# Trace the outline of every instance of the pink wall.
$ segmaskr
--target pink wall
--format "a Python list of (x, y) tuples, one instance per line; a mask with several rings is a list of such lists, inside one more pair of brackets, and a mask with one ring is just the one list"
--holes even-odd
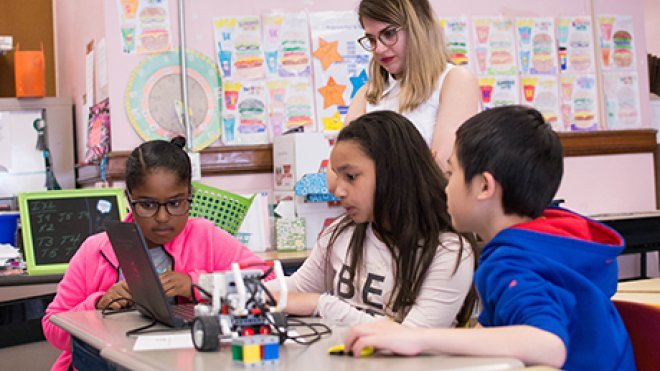
[[(81, 146), (86, 119), (82, 112), (81, 96), (84, 92), (84, 52), (86, 43), (91, 39), (106, 38), (109, 81), (109, 93), (112, 110), (112, 151), (123, 151), (133, 149), (141, 140), (130, 125), (123, 106), (125, 89), (130, 73), (143, 57), (136, 55), (125, 55), (121, 52), (118, 11), (116, 0), (95, 1), (56, 1), (57, 25), (60, 71), (60, 94), (73, 96), (77, 106), (78, 142)], [(430, 0), (438, 16), (482, 16), (486, 15), (525, 16), (569, 16), (590, 14), (592, 1), (598, 14), (628, 14), (632, 16), (635, 30), (642, 115), (644, 125), (649, 126), (648, 75), (646, 65), (646, 45), (643, 20), (651, 2), (658, 4), (657, 0), (566, 0), (544, 1), (510, 0), (497, 2), (489, 0), (472, 0), (468, 2), (451, 0)], [(214, 49), (211, 22), (214, 17), (232, 15), (260, 14), (271, 10), (298, 11), (354, 10), (360, 0), (245, 0), (241, 1), (187, 0), (186, 5), (187, 35), (187, 47), (199, 50), (210, 57), (214, 57)], [(616, 198), (607, 193), (593, 200), (593, 192), (588, 186), (592, 180), (585, 175), (584, 168), (608, 168), (612, 159), (607, 157), (571, 159), (567, 171), (562, 191), (569, 195), (569, 203), (591, 199), (588, 206), (576, 205), (578, 210), (585, 212), (611, 212), (630, 211), (631, 207), (649, 209), (655, 208), (654, 196), (633, 192), (617, 191)], [(232, 176), (209, 179), (210, 183), (238, 192), (272, 189), (272, 176), (265, 174)], [(644, 163), (624, 161), (625, 168), (633, 174), (643, 174), (645, 188), (653, 189), (652, 170)], [(177, 10), (178, 0), (169, 0), (171, 13), (173, 44), (178, 45), (178, 23)], [(93, 12), (98, 15), (89, 18)]]
[(108, 2), (103, 0), (88, 0), (84, 1), (53, 1), (55, 50), (57, 71), (57, 97), (70, 97), (74, 103), (75, 107), (76, 136), (78, 144), (77, 158), (82, 159), (85, 133), (85, 125), (87, 121), (87, 114), (83, 112), (83, 96), (85, 92), (85, 65), (86, 45), (93, 40), (98, 40), (105, 35), (105, 18), (103, 12), (103, 3)]
[(660, 57), (660, 1), (656, 0), (644, 0), (645, 30), (647, 37), (646, 47), (647, 52)]
[[(270, 0), (255, 0), (224, 2), (221, 7), (216, 1), (186, 1), (187, 46), (214, 57), (214, 45), (211, 24), (214, 17), (232, 15), (259, 14), (273, 10), (296, 11), (355, 10), (359, 0), (344, 0), (326, 1), (308, 0), (304, 1), (280, 0), (275, 3)], [(113, 121), (113, 132), (120, 135), (113, 135), (112, 149), (118, 151), (131, 149), (142, 141), (131, 127), (125, 114), (118, 114), (119, 104), (123, 104), (126, 83), (132, 70), (143, 57), (136, 55), (125, 55), (121, 52), (118, 9), (114, 1), (105, 1), (106, 34), (108, 49), (108, 65), (112, 83), (109, 87), (110, 100), (114, 108)], [(488, 0), (473, 0), (468, 3), (451, 0), (430, 0), (439, 16), (460, 16), (501, 15), (514, 17), (519, 16), (543, 16), (586, 15), (590, 13), (590, 0), (529, 1), (525, 0), (508, 0), (504, 2), (496, 2)], [(636, 47), (639, 63), (638, 67), (641, 96), (641, 116), (645, 127), (650, 125), (648, 93), (647, 94), (648, 78), (646, 64), (644, 31), (642, 24), (644, 11), (643, 0), (628, 1), (623, 4), (616, 0), (596, 0), (596, 12), (607, 14), (632, 14), (635, 23)], [(170, 0), (173, 41), (178, 46), (178, 35), (177, 0)]]

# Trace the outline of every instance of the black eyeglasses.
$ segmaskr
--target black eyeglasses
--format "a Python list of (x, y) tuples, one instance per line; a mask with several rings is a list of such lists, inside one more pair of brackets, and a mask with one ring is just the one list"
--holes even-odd
[(188, 197), (184, 198), (174, 198), (163, 202), (159, 202), (151, 199), (129, 200), (133, 210), (139, 217), (151, 217), (157, 214), (162, 206), (164, 206), (168, 213), (173, 216), (180, 216), (186, 214), (188, 211), (193, 197)]
[(397, 43), (398, 39), (398, 34), (402, 27), (391, 26), (384, 29), (379, 32), (377, 38), (371, 35), (366, 35), (362, 37), (357, 40), (361, 47), (367, 51), (374, 51), (377, 47), (377, 41), (380, 41), (383, 45), (388, 46), (392, 46)]

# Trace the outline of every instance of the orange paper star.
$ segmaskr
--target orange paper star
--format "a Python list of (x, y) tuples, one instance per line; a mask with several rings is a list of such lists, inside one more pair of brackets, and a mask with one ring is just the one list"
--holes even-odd
[(343, 61), (343, 57), (339, 53), (337, 49), (338, 45), (338, 41), (328, 42), (322, 38), (319, 38), (319, 47), (313, 52), (313, 56), (319, 59), (321, 63), (323, 70), (327, 70), (328, 67), (334, 62), (339, 62)]
[(324, 109), (329, 107), (334, 104), (341, 105), (345, 105), (343, 97), (343, 93), (346, 88), (346, 85), (341, 85), (336, 83), (333, 77), (330, 77), (326, 85), (318, 89), (318, 90), (324, 98)]

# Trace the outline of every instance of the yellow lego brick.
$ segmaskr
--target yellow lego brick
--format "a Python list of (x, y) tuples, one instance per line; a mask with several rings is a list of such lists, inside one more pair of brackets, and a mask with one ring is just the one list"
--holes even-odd
[(247, 364), (250, 363), (256, 363), (261, 361), (261, 347), (258, 343), (253, 345), (245, 345), (243, 348), (243, 362)]

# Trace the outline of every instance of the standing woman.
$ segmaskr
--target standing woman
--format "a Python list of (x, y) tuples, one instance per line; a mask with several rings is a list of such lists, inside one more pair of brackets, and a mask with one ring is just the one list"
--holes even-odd
[(360, 45), (373, 54), (370, 64), (369, 82), (357, 92), (349, 108), (345, 123), (349, 123), (364, 113), (380, 110), (392, 110), (400, 113), (412, 121), (430, 147), (439, 166), (444, 171), (451, 152), (457, 128), (466, 120), (477, 113), (479, 105), (479, 92), (476, 78), (468, 69), (450, 64), (441, 29), (436, 20), (428, 0), (362, 0), (359, 5), (358, 15), (365, 34), (359, 41)]

